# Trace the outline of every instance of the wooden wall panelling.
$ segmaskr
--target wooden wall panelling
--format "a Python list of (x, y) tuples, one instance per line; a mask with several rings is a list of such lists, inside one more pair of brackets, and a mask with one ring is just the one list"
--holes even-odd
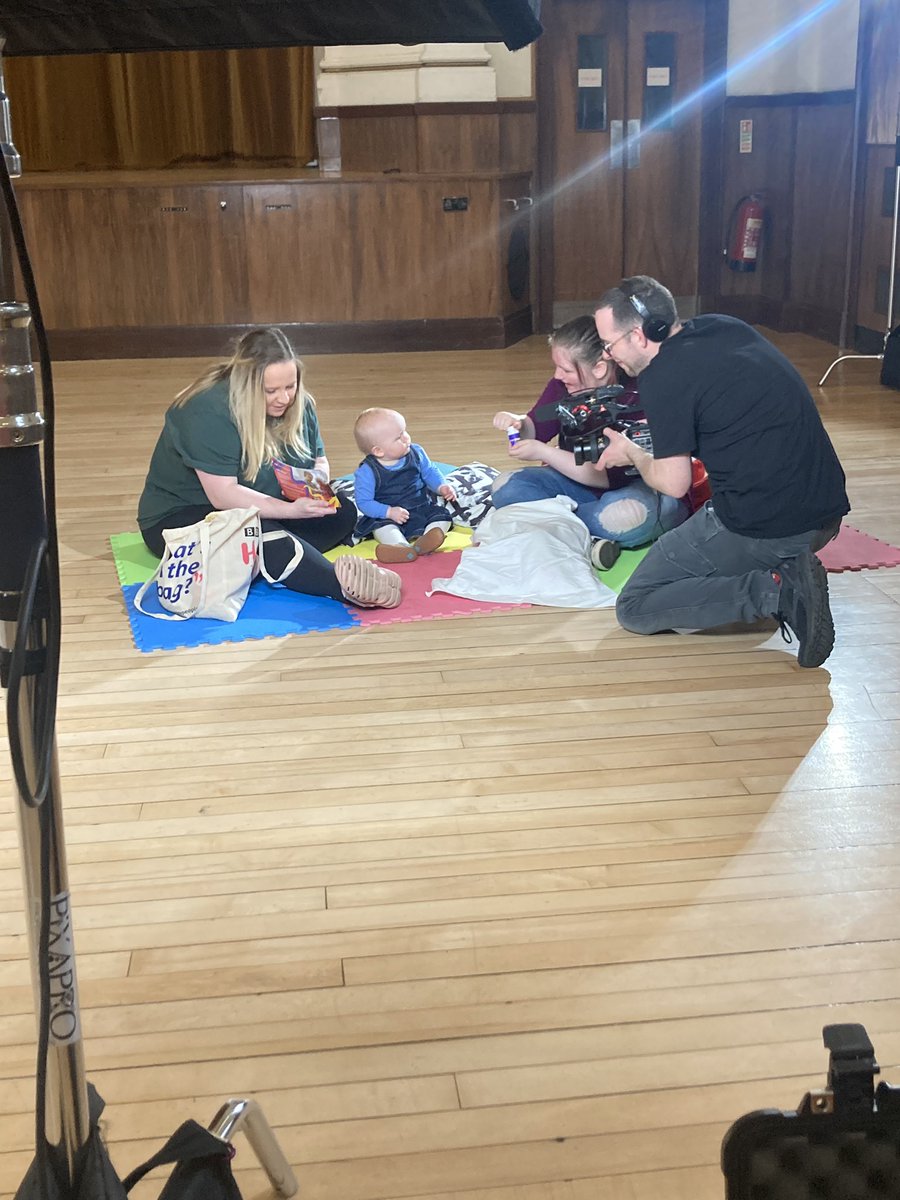
[(704, 63), (703, 72), (706, 81), (702, 109), (702, 133), (698, 259), (699, 311), (714, 311), (721, 307), (718, 299), (724, 240), (724, 168), (728, 18), (727, 7), (716, 0), (707, 0), (705, 9)]
[[(245, 188), (250, 307), (253, 321), (324, 322), (469, 317), (498, 313), (498, 290), (496, 280), (496, 182), (460, 178), (432, 182), (396, 179), (355, 183), (337, 180), (315, 186), (249, 185)], [(468, 212), (443, 212), (442, 201), (448, 195), (468, 196)]]
[(339, 116), (342, 171), (375, 172), (386, 171), (412, 173), (419, 170), (417, 138), (417, 119), (412, 105), (382, 107), (368, 112), (363, 108), (320, 110), (319, 115), (331, 114)]
[[(275, 323), (299, 328), (303, 342), (323, 350), (504, 345), (530, 332), (529, 286), (514, 297), (506, 274), (508, 229), (501, 228), (500, 193), (517, 200), (531, 194), (529, 174), (432, 177), (309, 178), (257, 183), (239, 178), (227, 184), (186, 183), (173, 187), (138, 183), (88, 186), (70, 179), (23, 188), (20, 201), (55, 354), (61, 357), (215, 353), (246, 324)], [(447, 197), (466, 198), (465, 211), (444, 211)], [(520, 214), (527, 242), (528, 217), (523, 205)]]
[(533, 104), (530, 111), (501, 111), (499, 121), (499, 167), (501, 171), (519, 171), (534, 172), (537, 152), (536, 137), (536, 115)]
[(625, 4), (592, 5), (555, 0), (537, 48), (538, 68), (542, 203), (546, 206), (542, 219), (550, 236), (542, 236), (542, 315), (548, 324), (552, 319), (552, 302), (583, 301), (586, 296), (595, 297), (622, 277), (621, 238), (624, 205), (622, 168), (610, 165), (610, 132), (577, 130), (578, 35), (606, 35), (609, 48), (606, 84), (608, 121), (623, 118), (624, 55), (615, 48), (624, 45)]
[[(855, 108), (853, 94), (841, 92), (812, 97), (749, 98), (727, 102), (724, 129), (723, 247), (737, 200), (748, 193), (761, 192), (767, 213), (757, 270), (752, 273), (731, 272), (723, 259), (720, 269), (720, 306), (746, 319), (779, 328), (798, 330), (836, 342), (839, 335), (845, 288)], [(751, 154), (739, 154), (739, 124), (745, 118), (753, 121)]]
[[(154, 311), (165, 309), (171, 292), (168, 255), (162, 249), (162, 236), (157, 237), (157, 254), (153, 253), (147, 218), (148, 198), (140, 189), (84, 186), (55, 190), (38, 190), (28, 193), (23, 216), (47, 328), (91, 328), (134, 325), (146, 322)], [(155, 195), (150, 202), (158, 212), (159, 202)]]
[[(499, 313), (497, 254), (498, 192), (496, 180), (459, 178), (443, 180), (396, 180), (373, 183), (359, 200), (366, 208), (358, 210), (356, 229), (371, 228), (373, 236), (359, 238), (355, 250), (356, 288), (354, 315), (357, 319), (461, 318)], [(443, 201), (446, 196), (465, 196), (468, 200), (468, 210), (444, 212)]]
[[(91, 294), (78, 283), (90, 278), (85, 243), (80, 233), (86, 207), (83, 202), (83, 193), (59, 189), (43, 191), (18, 188), (17, 200), (33, 272), (41, 303), (44, 322), (47, 328), (68, 327), (81, 323), (82, 310)], [(24, 298), (24, 289), (16, 262), (15, 277), (15, 296)]]
[[(120, 229), (134, 222), (130, 237), (134, 268), (134, 306), (127, 319), (109, 320), (112, 325), (206, 325), (248, 320), (246, 261), (244, 246), (243, 196), (241, 186), (229, 186), (115, 189)], [(113, 271), (128, 265), (127, 260), (114, 263)]]
[(498, 170), (533, 170), (536, 155), (535, 102), (523, 101), (371, 106), (348, 106), (317, 109), (317, 116), (333, 116), (340, 121), (342, 171), (349, 172), (447, 173)]
[(251, 320), (256, 323), (348, 321), (355, 318), (359, 309), (357, 272), (361, 245), (370, 241), (377, 233), (359, 207), (359, 196), (369, 191), (368, 185), (334, 181), (314, 185), (280, 184), (249, 184), (244, 186), (245, 237), (248, 267), (248, 306)]
[(834, 318), (839, 319), (843, 307), (848, 239), (851, 235), (848, 223), (850, 204), (854, 107), (852, 99), (842, 104), (805, 105), (798, 108), (795, 156), (793, 225), (792, 230), (789, 304), (785, 319), (787, 329), (801, 327), (808, 333), (836, 338), (838, 331)]
[(535, 290), (534, 321), (536, 330), (549, 331), (554, 323), (556, 236), (553, 190), (555, 184), (558, 139), (555, 132), (559, 102), (556, 65), (550, 40), (555, 41), (555, 19), (548, 24), (535, 49), (534, 64), (534, 82), (536, 99), (535, 120), (536, 155), (535, 161), (534, 190), (536, 201), (532, 218), (535, 240)]
[[(724, 254), (720, 261), (720, 291), (722, 296), (736, 299), (758, 297), (779, 305), (785, 300), (788, 281), (793, 205), (793, 174), (796, 115), (792, 107), (736, 103), (726, 107), (725, 128), (723, 206), (721, 221), (721, 248), (725, 247), (732, 213), (740, 198), (754, 192), (762, 193), (766, 210), (766, 219), (757, 270), (751, 273), (734, 272), (727, 267)], [(752, 153), (739, 154), (739, 124), (742, 119), (753, 120)], [(756, 320), (764, 314), (759, 305), (754, 309), (735, 304), (727, 309)]]
[(499, 192), (499, 293), (502, 311), (505, 316), (519, 312), (531, 306), (534, 254), (533, 205), (528, 203), (532, 190), (530, 174), (501, 180)]
[(488, 112), (460, 113), (420, 112), (417, 117), (416, 131), (418, 152), (418, 170), (423, 173), (443, 173), (497, 170), (500, 159), (499, 113), (495, 110)]
[(240, 188), (200, 188), (84, 187), (24, 189), (19, 200), (47, 328), (74, 329), (151, 325), (211, 324), (244, 319), (246, 295)]
[[(430, 315), (429, 308), (432, 295), (445, 287), (432, 276), (435, 255), (443, 260), (443, 248), (430, 243), (422, 223), (425, 207), (417, 183), (394, 180), (361, 188), (355, 198), (352, 220), (355, 233), (352, 251), (353, 301), (352, 311), (356, 320), (420, 319)], [(434, 300), (439, 306), (443, 297), (434, 295)]]
[[(664, 282), (677, 297), (695, 297), (698, 291), (698, 267), (700, 192), (701, 110), (699, 95), (703, 82), (705, 6), (703, 0), (646, 0), (628, 7), (628, 67), (625, 113), (627, 120), (641, 120), (638, 163), (625, 168), (624, 255), (623, 275), (650, 273)], [(644, 110), (645, 76), (645, 37), (654, 33), (674, 34), (675, 60), (671, 71), (674, 84), (673, 104), (680, 107), (671, 121), (647, 120)]]
[[(895, 152), (893, 146), (868, 145), (862, 148), (864, 178), (863, 195), (860, 201), (861, 219), (860, 260), (855, 318), (856, 325), (883, 335), (887, 321), (886, 289), (882, 304), (877, 307), (875, 302), (879, 271), (885, 273), (889, 270), (895, 173), (894, 168)], [(900, 290), (895, 295), (894, 311), (895, 323), (900, 315)]]

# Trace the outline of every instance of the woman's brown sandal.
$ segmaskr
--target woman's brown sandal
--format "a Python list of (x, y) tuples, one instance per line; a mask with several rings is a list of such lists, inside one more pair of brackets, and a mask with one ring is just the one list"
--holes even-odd
[(338, 557), (334, 564), (335, 573), (344, 596), (351, 603), (361, 607), (374, 607), (393, 608), (400, 604), (401, 596), (401, 579), (397, 573), (378, 566), (370, 560), (350, 554)]

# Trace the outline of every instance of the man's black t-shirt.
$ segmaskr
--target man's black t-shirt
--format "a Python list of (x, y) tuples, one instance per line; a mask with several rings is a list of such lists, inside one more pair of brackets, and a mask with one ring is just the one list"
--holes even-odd
[(705, 315), (686, 322), (680, 331), (663, 342), (658, 354), (639, 377), (641, 398), (650, 423), (655, 458), (692, 455), (702, 460), (708, 471), (716, 514), (730, 531), (749, 537), (778, 538), (823, 528), (849, 511), (844, 474), (809, 391), (798, 372), (774, 346), (743, 321), (720, 315)]

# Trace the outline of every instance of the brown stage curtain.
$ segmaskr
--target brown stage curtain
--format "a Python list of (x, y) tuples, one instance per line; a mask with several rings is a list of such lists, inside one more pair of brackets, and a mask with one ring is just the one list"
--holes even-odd
[(314, 156), (314, 75), (312, 47), (10, 58), (4, 65), (12, 115), (13, 137), (26, 171), (158, 168), (196, 163), (240, 162), (303, 165)]

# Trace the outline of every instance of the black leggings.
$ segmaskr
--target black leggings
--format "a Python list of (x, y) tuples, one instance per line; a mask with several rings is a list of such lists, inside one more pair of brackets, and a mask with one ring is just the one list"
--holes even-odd
[[(279, 530), (286, 530), (304, 548), (300, 564), (281, 583), (290, 590), (310, 595), (325, 596), (340, 600), (344, 598), (331, 564), (321, 553), (346, 541), (355, 526), (357, 514), (354, 504), (340, 496), (340, 507), (333, 516), (290, 520), (261, 518), (261, 526), (264, 533)], [(215, 509), (209, 505), (187, 507), (169, 515), (162, 521), (141, 531), (144, 542), (155, 556), (161, 558), (165, 549), (163, 530), (192, 525), (202, 520)], [(288, 538), (282, 538), (263, 545), (265, 568), (274, 578), (280, 576), (294, 554), (294, 546)]]

